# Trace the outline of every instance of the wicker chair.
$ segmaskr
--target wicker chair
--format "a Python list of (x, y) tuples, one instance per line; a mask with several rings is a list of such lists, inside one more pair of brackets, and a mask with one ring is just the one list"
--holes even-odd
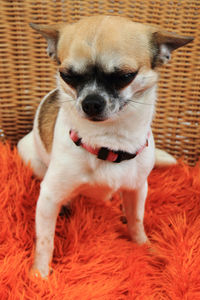
[(55, 81), (56, 65), (50, 61), (46, 54), (46, 42), (29, 27), (29, 22), (39, 23), (74, 22), (85, 16), (96, 14), (123, 15), (128, 17), (135, 21), (159, 25), (167, 30), (195, 37), (194, 42), (174, 52), (171, 63), (161, 69), (156, 116), (153, 125), (153, 129), (157, 147), (164, 149), (177, 157), (183, 156), (190, 165), (194, 165), (200, 155), (200, 31), (200, 18), (199, 14), (200, 0), (149, 0), (122, 0), (118, 1), (110, 0), (86, 0), (82, 1), (72, 0), (38, 0), (34, 1), (26, 0), (0, 0), (1, 17), (0, 24), (0, 140), (9, 140), (14, 144), (24, 135), (31, 130), (33, 118), (37, 105), (45, 94), (55, 87)]

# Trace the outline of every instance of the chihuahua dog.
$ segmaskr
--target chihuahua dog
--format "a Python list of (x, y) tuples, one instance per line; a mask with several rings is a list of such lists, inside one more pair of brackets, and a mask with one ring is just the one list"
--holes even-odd
[[(157, 66), (169, 61), (171, 51), (190, 42), (192, 38), (170, 33), (153, 26), (133, 22), (127, 18), (111, 16), (97, 16), (85, 18), (74, 24), (38, 25), (31, 23), (31, 27), (41, 34), (47, 41), (48, 45), (47, 52), (58, 63), (57, 88), (52, 91), (44, 97), (37, 110), (34, 122), (33, 130), (18, 143), (18, 149), (22, 158), (26, 163), (30, 162), (34, 172), (38, 177), (43, 178), (36, 210), (36, 245), (33, 269), (44, 277), (48, 277), (53, 252), (55, 227), (58, 214), (62, 205), (66, 205), (77, 194), (81, 194), (99, 199), (109, 199), (116, 190), (121, 192), (130, 235), (133, 241), (139, 244), (146, 243), (148, 240), (144, 230), (143, 221), (145, 202), (148, 187), (147, 178), (154, 165), (155, 158), (154, 141), (151, 129), (151, 124), (154, 113), (158, 75)], [(167, 154), (159, 160), (163, 152), (159, 152), (158, 162), (172, 164), (175, 160)]]

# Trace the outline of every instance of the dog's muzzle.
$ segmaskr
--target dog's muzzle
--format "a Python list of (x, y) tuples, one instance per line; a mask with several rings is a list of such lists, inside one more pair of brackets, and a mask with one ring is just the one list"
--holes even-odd
[(97, 94), (90, 94), (89, 96), (88, 94), (82, 102), (82, 109), (87, 116), (94, 119), (102, 116), (104, 110), (106, 105), (106, 103), (105, 99), (101, 96)]

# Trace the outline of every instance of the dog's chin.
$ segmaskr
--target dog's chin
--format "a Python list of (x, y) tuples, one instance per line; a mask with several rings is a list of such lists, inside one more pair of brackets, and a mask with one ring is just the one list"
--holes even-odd
[(126, 108), (126, 106), (125, 104), (122, 108), (115, 112), (107, 115), (99, 116), (95, 116), (91, 117), (86, 115), (82, 115), (81, 117), (91, 122), (98, 123), (112, 123), (116, 121), (120, 116), (122, 113), (123, 115), (124, 108)]
[(81, 115), (83, 114), (80, 115), (81, 118), (86, 120), (90, 122), (97, 123), (108, 123), (114, 121), (117, 116), (117, 114), (110, 115), (94, 116)]

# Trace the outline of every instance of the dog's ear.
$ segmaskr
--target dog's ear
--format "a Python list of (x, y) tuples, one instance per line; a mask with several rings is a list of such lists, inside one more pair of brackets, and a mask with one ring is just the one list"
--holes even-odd
[(152, 63), (152, 67), (155, 67), (166, 63), (170, 60), (171, 54), (172, 51), (180, 47), (185, 45), (190, 42), (194, 39), (193, 37), (183, 36), (179, 35), (175, 33), (171, 33), (166, 31), (158, 30), (152, 34), (152, 50), (153, 54)]
[(57, 56), (57, 45), (59, 38), (60, 30), (63, 24), (47, 25), (41, 25), (30, 23), (29, 25), (35, 30), (41, 34), (47, 41), (48, 47), (47, 46), (47, 51), (48, 55), (58, 63), (59, 63), (59, 60)]

